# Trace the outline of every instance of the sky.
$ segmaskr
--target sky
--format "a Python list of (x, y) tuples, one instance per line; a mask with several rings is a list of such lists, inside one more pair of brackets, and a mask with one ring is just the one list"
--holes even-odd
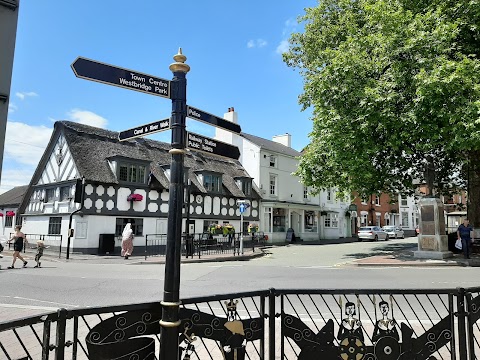
[[(173, 78), (168, 66), (174, 62), (173, 58), (180, 46), (191, 68), (187, 76), (187, 104), (220, 117), (231, 107), (235, 108), (243, 132), (269, 139), (276, 135), (288, 133), (292, 135), (292, 148), (300, 150), (309, 143), (308, 135), (312, 128), (310, 108), (302, 112), (297, 98), (302, 92), (303, 80), (298, 70), (287, 67), (280, 54), (288, 49), (288, 38), (292, 32), (302, 32), (302, 26), (296, 19), (305, 13), (305, 8), (315, 6), (318, 0), (244, 0), (240, 1), (208, 0), (161, 1), (157, 0), (84, 0), (80, 1), (36, 0), (21, 0), (20, 5), (0, 190), (0, 194), (16, 186), (28, 184), (50, 139), (55, 121), (68, 120), (116, 131), (121, 131), (170, 117), (172, 100), (75, 77), (70, 66), (79, 56), (165, 79)], [(187, 118), (187, 130), (214, 138), (214, 127)], [(171, 131), (148, 135), (152, 139), (171, 142)]]

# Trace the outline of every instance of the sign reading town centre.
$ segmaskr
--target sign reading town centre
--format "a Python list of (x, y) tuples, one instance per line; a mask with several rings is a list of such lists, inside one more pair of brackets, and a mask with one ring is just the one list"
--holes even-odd
[(170, 129), (170, 118), (169, 118), (151, 123), (126, 130), (120, 132), (118, 136), (119, 141), (123, 141), (134, 138), (139, 137), (158, 132), (168, 130)]
[(187, 139), (186, 144), (188, 149), (194, 150), (225, 157), (231, 158), (237, 160), (240, 156), (240, 152), (238, 147), (213, 139), (204, 136), (189, 132), (187, 132)]
[(165, 79), (155, 77), (127, 69), (117, 67), (82, 57), (78, 57), (71, 66), (76, 76), (80, 78), (99, 82), (142, 92), (166, 98), (170, 98), (170, 81)]

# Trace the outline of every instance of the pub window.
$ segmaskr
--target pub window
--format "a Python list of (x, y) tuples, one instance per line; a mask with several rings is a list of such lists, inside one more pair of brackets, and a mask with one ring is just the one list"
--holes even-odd
[(332, 228), (338, 228), (338, 214), (334, 213), (327, 213), (327, 214), (325, 217), (325, 221), (324, 223), (325, 227)]
[(115, 233), (116, 236), (122, 236), (123, 231), (127, 223), (130, 223), (134, 236), (142, 236), (143, 234), (143, 219), (135, 218), (116, 218), (116, 222)]
[(48, 234), (52, 234), (56, 235), (61, 234), (61, 224), (62, 218), (60, 217), (50, 217), (49, 220)]
[(134, 164), (119, 164), (119, 172), (118, 176), (120, 181), (135, 183), (146, 184), (146, 166), (142, 165)]
[(220, 192), (221, 186), (220, 188), (221, 180), (221, 175), (211, 174), (204, 174), (203, 177), (203, 184), (206, 190), (212, 192)]
[(65, 186), (60, 188), (60, 201), (65, 201), (69, 200), (70, 194), (70, 188), (69, 186)]
[(5, 228), (10, 227), (12, 227), (13, 220), (13, 216), (8, 216), (8, 214), (5, 218)]
[(45, 193), (45, 202), (53, 202), (55, 198), (55, 189), (53, 188), (49, 188), (51, 189), (47, 189)]

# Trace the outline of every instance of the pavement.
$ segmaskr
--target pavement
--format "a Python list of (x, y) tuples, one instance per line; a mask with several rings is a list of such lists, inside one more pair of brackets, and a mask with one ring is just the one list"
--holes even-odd
[[(417, 249), (417, 245), (410, 247), (400, 247), (395, 250), (378, 253), (374, 253), (370, 256), (366, 256), (348, 261), (342, 265), (349, 266), (378, 267), (392, 266), (394, 267), (457, 266), (463, 266), (480, 267), (480, 253), (476, 253), (472, 254), (470, 259), (464, 259), (463, 253), (454, 253), (452, 257), (443, 260), (414, 258), (414, 253)], [(270, 253), (270, 249), (276, 246), (316, 246), (356, 242), (357, 238), (341, 238), (338, 239), (292, 243), (266, 246), (253, 249), (249, 248), (244, 249), (244, 253), (234, 255), (230, 252), (197, 255), (193, 257), (181, 257), (182, 264), (192, 263), (213, 262), (240, 261), (246, 261), (266, 255)], [(165, 256), (150, 256), (145, 258), (144, 254), (134, 254), (127, 260), (118, 255), (93, 255), (74, 253), (70, 253), (70, 259), (66, 261), (64, 253), (60, 259), (57, 254), (53, 254), (45, 253), (43, 258), (50, 261), (69, 262), (116, 263), (126, 263), (130, 265), (151, 264), (165, 264), (166, 260)], [(26, 254), (22, 254), (29, 262), (29, 267), (35, 265), (34, 258), (35, 254), (35, 250), (29, 249)], [(4, 250), (2, 254), (5, 258), (11, 257), (12, 252), (8, 250)], [(16, 267), (20, 267), (21, 262), (17, 260)]]

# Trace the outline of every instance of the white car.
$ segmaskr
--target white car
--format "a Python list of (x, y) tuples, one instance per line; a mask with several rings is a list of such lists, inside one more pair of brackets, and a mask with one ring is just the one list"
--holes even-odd
[(404, 239), (404, 230), (399, 227), (393, 226), (384, 226), (383, 229), (389, 236), (391, 238), (396, 238), (394, 239), (400, 238)]
[(376, 241), (381, 240), (387, 240), (389, 239), (389, 235), (381, 228), (377, 226), (368, 226), (364, 227), (360, 227), (359, 231), (358, 232), (358, 241), (362, 241), (363, 239), (368, 240), (372, 240)]

